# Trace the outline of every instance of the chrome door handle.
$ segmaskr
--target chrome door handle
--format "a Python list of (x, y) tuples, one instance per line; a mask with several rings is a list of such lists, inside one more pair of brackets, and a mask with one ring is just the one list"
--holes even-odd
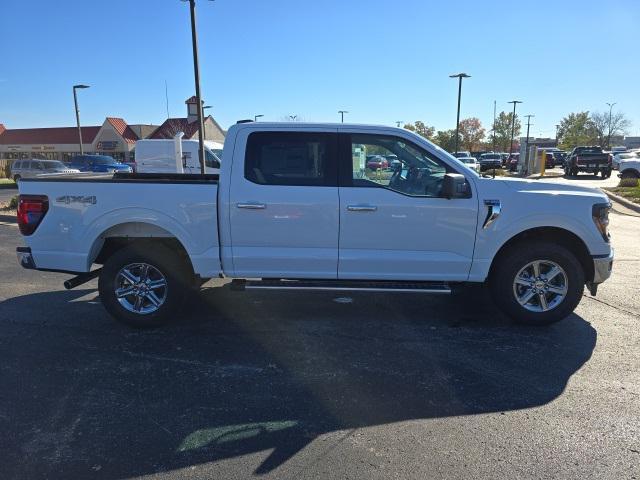
[(366, 205), (349, 205), (348, 207), (347, 205), (347, 210), (352, 211), (363, 211), (361, 212), (368, 211), (374, 211), (378, 210), (376, 206)]
[(236, 204), (237, 208), (248, 209), (266, 209), (266, 204), (249, 202), (250, 203), (238, 203)]
[(497, 220), (501, 213), (501, 204), (500, 200), (484, 200), (484, 204), (488, 207), (488, 211), (482, 228), (486, 229)]

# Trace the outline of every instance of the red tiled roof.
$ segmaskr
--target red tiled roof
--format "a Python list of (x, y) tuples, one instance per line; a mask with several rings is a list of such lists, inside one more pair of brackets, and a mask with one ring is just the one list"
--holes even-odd
[[(77, 127), (58, 127), (56, 128), (11, 129), (6, 129), (0, 135), (0, 144), (6, 145), (15, 144), (74, 144), (78, 143), (78, 132)], [(101, 126), (87, 126), (82, 128), (82, 132), (83, 144), (89, 144), (93, 142)]]
[(188, 122), (186, 118), (169, 118), (148, 137), (151, 139), (171, 139), (179, 132), (183, 132), (185, 138), (192, 138), (198, 131), (198, 121)]
[(138, 140), (138, 136), (136, 134), (128, 125), (122, 118), (111, 117), (107, 117), (107, 120), (114, 128), (124, 139), (127, 143), (132, 144)]

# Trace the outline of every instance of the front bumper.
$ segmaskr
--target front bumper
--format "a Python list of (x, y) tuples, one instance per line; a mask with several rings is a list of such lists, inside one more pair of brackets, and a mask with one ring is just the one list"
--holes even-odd
[(611, 276), (614, 257), (614, 252), (612, 248), (610, 254), (605, 256), (593, 256), (594, 268), (594, 277), (592, 283), (596, 285), (604, 282)]

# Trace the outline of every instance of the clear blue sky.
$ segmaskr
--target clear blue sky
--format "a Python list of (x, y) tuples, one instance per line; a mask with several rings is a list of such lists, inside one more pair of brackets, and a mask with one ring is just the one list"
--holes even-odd
[[(308, 121), (337, 121), (339, 109), (349, 110), (347, 121), (385, 124), (421, 119), (439, 129), (454, 128), (457, 85), (448, 75), (464, 70), (473, 76), (463, 83), (462, 117), (478, 116), (489, 130), (495, 99), (499, 109), (510, 109), (506, 102), (515, 98), (526, 102), (518, 107), (521, 114), (536, 114), (532, 135), (554, 136), (554, 125), (570, 111), (607, 109), (605, 102), (613, 102), (633, 121), (631, 135), (640, 133), (640, 2), (636, 0), (541, 0), (529, 3), (505, 1), (347, 0), (197, 0), (203, 96), (215, 118), (226, 128), (237, 120), (264, 113), (266, 120), (279, 120), (293, 112)], [(160, 123), (166, 118), (165, 79), (169, 89), (169, 108), (172, 116), (185, 116), (184, 100), (194, 93), (188, 5), (178, 0), (32, 0), (24, 1), (0, 1), (0, 122), (11, 128), (73, 125), (75, 121), (71, 91), (73, 83), (90, 83), (91, 89), (80, 92), (82, 124), (100, 124), (106, 116), (121, 116), (130, 123)]]

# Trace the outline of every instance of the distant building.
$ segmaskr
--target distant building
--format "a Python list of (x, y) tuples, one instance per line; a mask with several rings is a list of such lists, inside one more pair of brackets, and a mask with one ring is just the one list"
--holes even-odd
[[(101, 126), (85, 126), (81, 128), (84, 153), (109, 155), (120, 161), (129, 162), (134, 161), (135, 142), (140, 139), (149, 138), (171, 138), (181, 130), (184, 134), (184, 138), (198, 138), (197, 110), (195, 97), (187, 98), (188, 115), (184, 118), (169, 118), (160, 125), (129, 124), (121, 118), (107, 117)], [(0, 159), (36, 158), (68, 161), (75, 155), (80, 154), (78, 131), (77, 127), (67, 127), (11, 129), (0, 123)], [(205, 131), (205, 139), (223, 143), (226, 133), (210, 115), (204, 119)]]
[(633, 149), (640, 148), (640, 136), (629, 136), (624, 138), (624, 140), (622, 144), (629, 149)]
[[(533, 146), (537, 146), (539, 148), (550, 148), (557, 147), (557, 142), (555, 138), (541, 138), (529, 137), (528, 142), (529, 147)], [(527, 143), (527, 137), (520, 137), (520, 144), (523, 148)]]

